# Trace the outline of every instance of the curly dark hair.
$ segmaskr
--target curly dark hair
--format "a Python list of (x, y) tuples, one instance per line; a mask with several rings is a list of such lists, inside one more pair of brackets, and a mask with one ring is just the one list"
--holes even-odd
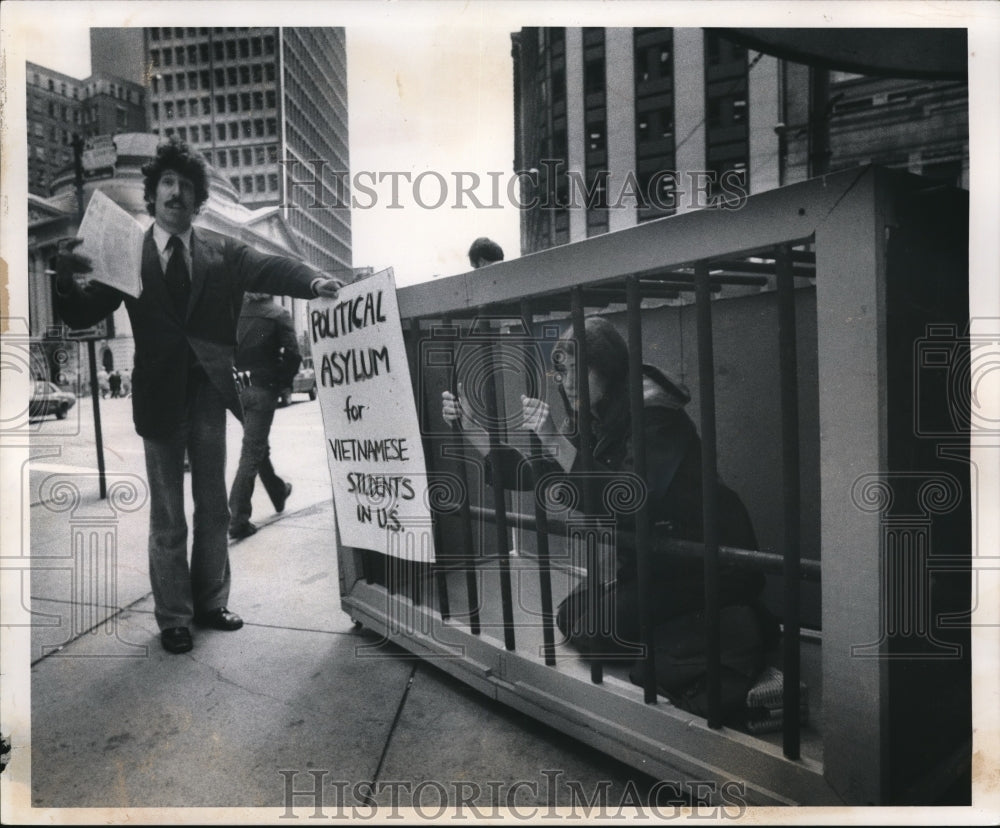
[(144, 165), (141, 170), (144, 176), (144, 196), (149, 214), (155, 216), (155, 208), (156, 190), (162, 173), (167, 170), (171, 170), (191, 180), (195, 188), (195, 213), (208, 198), (208, 174), (204, 158), (175, 136), (171, 136), (168, 140), (158, 146), (156, 156)]
[(497, 243), (486, 237), (479, 237), (472, 244), (468, 252), (470, 263), (474, 268), (479, 266), (477, 263), (481, 260), (486, 264), (491, 264), (504, 260), (504, 253), (501, 247)]

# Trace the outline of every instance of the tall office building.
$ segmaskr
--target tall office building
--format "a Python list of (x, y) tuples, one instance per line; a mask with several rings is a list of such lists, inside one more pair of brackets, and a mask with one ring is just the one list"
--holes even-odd
[(965, 80), (917, 80), (867, 76), (816, 69), (746, 48), (707, 28), (525, 28), (512, 35), (515, 97), (515, 169), (524, 171), (522, 201), (530, 206), (521, 212), (522, 254), (703, 206), (739, 191), (755, 193), (826, 172), (872, 162), (935, 177), (959, 186), (968, 187), (968, 92)]
[(244, 205), (252, 208), (282, 205), (287, 220), (307, 261), (326, 272), (351, 271), (350, 207), (342, 186), (348, 166), (348, 137), (345, 34), (343, 28), (192, 28), (168, 27), (143, 29), (149, 92), (149, 129), (163, 136), (176, 135), (191, 144), (226, 177)]

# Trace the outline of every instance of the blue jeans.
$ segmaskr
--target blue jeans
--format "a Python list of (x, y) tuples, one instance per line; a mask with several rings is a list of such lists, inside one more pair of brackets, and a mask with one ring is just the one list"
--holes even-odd
[(241, 390), (240, 396), (243, 409), (243, 436), (240, 460), (229, 498), (230, 526), (235, 528), (244, 525), (249, 521), (252, 511), (251, 501), (255, 485), (255, 479), (258, 474), (275, 508), (285, 499), (286, 482), (276, 474), (270, 460), (269, 435), (277, 403), (277, 390), (261, 386), (251, 386)]
[[(148, 554), (156, 620), (160, 629), (190, 625), (193, 615), (226, 606), (230, 587), (227, 528), (229, 516), (226, 498), (225, 464), (226, 408), (222, 397), (206, 378), (191, 387), (185, 418), (170, 435), (162, 439), (144, 439), (145, 457), (151, 500)], [(194, 504), (191, 558), (189, 567), (187, 553), (187, 525), (184, 500), (184, 467), (185, 451), (190, 461), (192, 494)]]

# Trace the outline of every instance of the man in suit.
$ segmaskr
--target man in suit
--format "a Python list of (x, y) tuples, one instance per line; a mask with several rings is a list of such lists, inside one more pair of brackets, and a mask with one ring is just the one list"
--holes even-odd
[(290, 387), (301, 362), (301, 357), (289, 312), (275, 304), (269, 294), (247, 292), (237, 330), (236, 364), (243, 414), (243, 439), (239, 464), (230, 494), (229, 506), (230, 512), (229, 537), (237, 540), (256, 534), (257, 528), (250, 520), (255, 477), (259, 475), (276, 512), (282, 512), (293, 486), (277, 475), (270, 460), (269, 436), (279, 396), (284, 388)]
[[(282, 257), (262, 255), (242, 243), (209, 231), (192, 229), (192, 219), (209, 196), (205, 161), (180, 140), (172, 139), (158, 148), (156, 157), (143, 167), (145, 201), (155, 222), (144, 238), (141, 271), (142, 291), (137, 299), (100, 283), (78, 280), (75, 274), (91, 272), (90, 261), (72, 250), (80, 241), (70, 241), (55, 258), (57, 311), (70, 327), (87, 327), (104, 318), (125, 301), (136, 343), (132, 381), (133, 421), (143, 441), (150, 494), (149, 567), (156, 616), (164, 649), (175, 654), (192, 649), (191, 624), (228, 631), (240, 629), (243, 620), (227, 608), (230, 584), (227, 532), (229, 518), (225, 472), (226, 409), (239, 413), (239, 400), (232, 368), (236, 328), (245, 289), (304, 298), (337, 296), (339, 283), (302, 263)], [(188, 564), (184, 488), (185, 451), (189, 457), (194, 511), (191, 558)]]

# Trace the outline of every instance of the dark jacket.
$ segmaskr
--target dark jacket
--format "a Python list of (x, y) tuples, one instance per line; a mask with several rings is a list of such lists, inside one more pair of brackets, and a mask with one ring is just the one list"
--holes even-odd
[[(684, 409), (688, 395), (653, 366), (644, 366), (644, 416), (647, 512), (654, 533), (697, 542), (703, 540), (701, 446), (697, 430)], [(620, 530), (629, 534), (635, 531), (634, 512), (629, 503), (631, 487), (616, 486), (615, 479), (628, 481), (621, 473), (634, 471), (633, 441), (627, 393), (609, 394), (596, 408), (593, 419), (594, 451), (597, 513), (613, 515)], [(684, 557), (653, 555), (653, 570), (659, 591), (670, 598), (666, 601), (676, 612), (687, 611), (703, 606), (703, 561)], [(507, 446), (489, 456), (497, 462), (506, 487), (533, 488), (536, 475), (543, 483), (560, 479), (573, 485), (581, 508), (586, 503), (582, 490), (581, 455), (568, 475), (551, 459), (535, 465), (532, 474), (522, 454)], [(738, 495), (719, 481), (719, 544), (755, 550), (757, 543), (750, 518)], [(764, 576), (723, 566), (721, 573), (721, 600), (725, 604), (751, 600), (763, 588)], [(618, 546), (617, 572), (619, 583), (634, 581), (636, 568), (634, 545), (624, 542)], [(567, 433), (574, 433), (571, 422)]]
[(67, 296), (56, 292), (54, 305), (62, 318), (71, 328), (89, 327), (107, 316), (124, 301), (131, 321), (136, 346), (132, 376), (133, 419), (139, 436), (156, 439), (167, 435), (183, 420), (191, 352), (233, 412), (241, 411), (233, 371), (236, 329), (245, 290), (312, 299), (312, 282), (319, 274), (305, 264), (283, 257), (264, 255), (231, 238), (199, 228), (191, 233), (191, 293), (185, 316), (178, 315), (168, 295), (151, 227), (145, 235), (142, 259), (142, 291), (138, 299), (93, 281), (83, 288), (74, 283)]
[(301, 362), (301, 356), (289, 312), (275, 303), (269, 298), (262, 300), (245, 299), (237, 330), (236, 368), (242, 371), (250, 371), (251, 384), (268, 387), (278, 390), (290, 387)]

